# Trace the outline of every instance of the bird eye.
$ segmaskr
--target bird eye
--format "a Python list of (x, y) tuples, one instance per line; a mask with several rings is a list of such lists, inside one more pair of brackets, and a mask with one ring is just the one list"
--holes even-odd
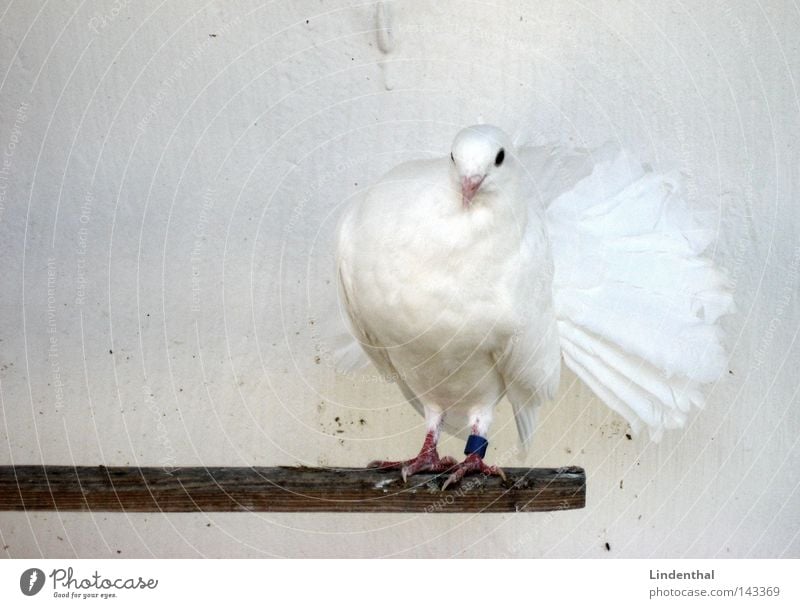
[(495, 166), (499, 166), (503, 163), (505, 155), (504, 149), (502, 147), (497, 154), (495, 160)]
[(450, 154), (451, 160), (452, 162), (456, 162), (454, 160), (454, 156), (452, 152), (451, 151), (451, 156)]

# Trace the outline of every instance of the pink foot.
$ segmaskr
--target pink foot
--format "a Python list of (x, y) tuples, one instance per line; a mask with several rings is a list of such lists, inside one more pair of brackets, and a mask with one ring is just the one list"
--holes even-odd
[(372, 468), (395, 470), (400, 469), (404, 483), (409, 476), (424, 471), (440, 472), (445, 471), (453, 467), (458, 463), (451, 457), (440, 458), (436, 448), (436, 435), (435, 431), (429, 431), (426, 436), (424, 443), (419, 453), (415, 458), (404, 461), (372, 461), (367, 467)]
[(389, 470), (400, 470), (404, 483), (410, 475), (420, 472), (442, 472), (448, 470), (457, 465), (455, 459), (448, 457), (440, 458), (435, 448), (431, 450), (421, 451), (418, 456), (412, 459), (404, 461), (374, 461), (369, 463), (367, 467)]
[(449, 485), (457, 483), (466, 475), (472, 473), (481, 473), (486, 476), (495, 475), (499, 476), (505, 481), (506, 477), (503, 471), (499, 467), (486, 465), (483, 461), (481, 457), (476, 454), (470, 454), (464, 461), (458, 464), (453, 472), (445, 481), (442, 487), (442, 490), (446, 489)]

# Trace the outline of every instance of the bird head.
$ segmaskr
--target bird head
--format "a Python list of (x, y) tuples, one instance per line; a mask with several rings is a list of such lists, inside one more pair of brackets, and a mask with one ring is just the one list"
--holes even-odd
[(514, 155), (513, 146), (508, 136), (499, 128), (489, 125), (476, 125), (465, 128), (455, 136), (451, 150), (452, 172), (456, 189), (460, 190), (464, 208), (470, 208), (477, 196), (499, 191), (502, 184), (508, 177), (509, 167)]

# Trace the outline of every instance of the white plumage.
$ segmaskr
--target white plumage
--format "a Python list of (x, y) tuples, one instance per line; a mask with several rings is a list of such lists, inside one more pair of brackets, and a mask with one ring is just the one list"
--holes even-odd
[[(422, 470), (443, 470), (454, 463), (435, 454), (439, 428), (445, 418), (451, 428), (471, 428), (471, 434), (486, 437), (496, 404), (506, 395), (513, 408), (521, 440), (527, 445), (534, 430), (536, 409), (555, 394), (562, 359), (604, 401), (629, 421), (634, 431), (646, 426), (656, 440), (665, 429), (682, 425), (691, 406), (703, 405), (702, 386), (719, 378), (726, 361), (717, 320), (733, 306), (724, 274), (702, 255), (714, 235), (696, 220), (681, 196), (679, 175), (654, 175), (607, 147), (595, 151), (567, 150), (556, 146), (515, 149), (506, 134), (494, 127), (483, 125), (463, 129), (454, 140), (451, 157), (411, 162), (396, 167), (346, 210), (339, 228), (337, 258), (341, 297), (355, 338), (382, 374), (396, 381), (407, 399), (427, 418), (429, 439), (417, 459), (396, 463), (407, 474)], [(451, 476), (453, 482), (469, 471), (489, 469), (481, 464)]]

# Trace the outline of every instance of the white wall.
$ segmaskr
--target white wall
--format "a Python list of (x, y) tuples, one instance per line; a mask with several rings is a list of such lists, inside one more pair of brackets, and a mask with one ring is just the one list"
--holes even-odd
[[(718, 210), (719, 243), (713, 254), (734, 276), (739, 313), (726, 321), (732, 353), (729, 375), (713, 389), (708, 407), (657, 446), (643, 437), (627, 440), (625, 424), (568, 374), (557, 403), (547, 407), (533, 450), (524, 462), (500, 458), (503, 465), (583, 465), (589, 476), (586, 509), (556, 514), (448, 515), (144, 514), (0, 513), (0, 547), (8, 557), (174, 556), (800, 556), (798, 413), (800, 210), (798, 206), (799, 64), (797, 7), (788, 2), (450, 2), (405, 1), (389, 7), (391, 36), (376, 34), (376, 4), (354, 2), (108, 2), (6, 3), (0, 12), (0, 201), (0, 396), (2, 400), (0, 463), (63, 463), (121, 465), (361, 465), (374, 458), (411, 456), (421, 441), (421, 421), (391, 385), (337, 376), (321, 353), (315, 324), (333, 295), (330, 257), (334, 223), (342, 204), (391, 166), (404, 159), (445, 153), (456, 130), (482, 119), (539, 139), (555, 138), (589, 146), (615, 138), (657, 168), (680, 167), (689, 174), (691, 197)], [(510, 414), (504, 409), (495, 426), (489, 458), (495, 461), (515, 443)], [(443, 449), (458, 456), (462, 442), (449, 439)]]

